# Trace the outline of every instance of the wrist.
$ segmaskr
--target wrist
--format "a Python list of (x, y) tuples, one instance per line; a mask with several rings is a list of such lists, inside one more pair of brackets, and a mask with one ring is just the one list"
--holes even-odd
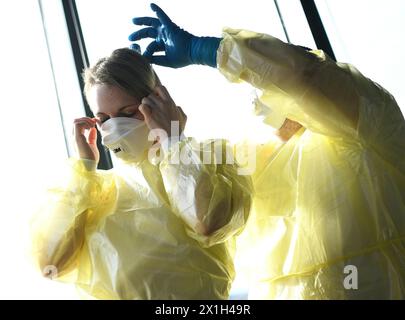
[(193, 37), (191, 40), (191, 51), (190, 56), (193, 64), (198, 64), (207, 65), (216, 68), (217, 66), (217, 51), (220, 43), (222, 39), (213, 37)]
[(98, 161), (91, 159), (79, 158), (78, 160), (84, 167), (87, 171), (96, 171), (98, 163)]

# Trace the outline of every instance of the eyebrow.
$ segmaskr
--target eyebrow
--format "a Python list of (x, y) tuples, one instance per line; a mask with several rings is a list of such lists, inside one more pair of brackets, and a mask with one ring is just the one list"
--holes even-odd
[[(128, 107), (135, 105), (138, 105), (135, 103), (134, 103), (127, 105), (123, 106), (118, 109), (118, 113), (122, 110)], [(102, 112), (98, 112), (96, 115), (102, 114), (104, 115), (106, 114)]]

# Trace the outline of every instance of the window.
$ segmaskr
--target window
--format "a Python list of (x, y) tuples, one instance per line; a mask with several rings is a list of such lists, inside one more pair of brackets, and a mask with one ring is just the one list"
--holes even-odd
[[(72, 124), (74, 118), (84, 116), (84, 110), (61, 1), (49, 0), (27, 1), (0, 1), (0, 17), (2, 41), (8, 45), (1, 50), (2, 89), (2, 122), (0, 129), (2, 148), (1, 166), (3, 174), (0, 184), (2, 192), (0, 234), (0, 246), (3, 261), (0, 265), (0, 299), (69, 299), (78, 297), (74, 287), (43, 279), (33, 268), (28, 256), (29, 230), (29, 219), (39, 194), (53, 179), (52, 175), (68, 156), (73, 155)], [(192, 66), (180, 71), (157, 67), (156, 70), (178, 105), (182, 106), (189, 118), (187, 135), (201, 139), (221, 137), (236, 141), (247, 138), (257, 141), (265, 141), (272, 130), (251, 114), (252, 88), (246, 85), (229, 84), (216, 70), (200, 66)], [(285, 41), (286, 37), (274, 1), (254, 0), (247, 2), (215, 1), (194, 1), (179, 0), (159, 3), (177, 23), (196, 35), (220, 36), (222, 27), (242, 28), (271, 34)], [(122, 0), (118, 1), (108, 0), (92, 1), (76, 0), (91, 64), (115, 49), (128, 46), (127, 36), (137, 28), (131, 22), (132, 17), (152, 15), (148, 1)], [(314, 46), (299, 1), (292, 0), (288, 2), (280, 1), (280, 7), (290, 39), (299, 45)], [(246, 285), (242, 279), (236, 279), (232, 295), (245, 297)], [(140, 44), (145, 48), (147, 40)]]
[(359, 0), (355, 1), (345, 0), (336, 1), (324, 0), (317, 0), (316, 3), (338, 61), (351, 63), (359, 69), (363, 74), (384, 87), (395, 97), (404, 114), (405, 112), (405, 93), (403, 89), (402, 77), (405, 72), (405, 46), (402, 40), (405, 27), (404, 15), (405, 11), (405, 2), (401, 0), (380, 1), (376, 0)]
[[(44, 183), (52, 178), (50, 174), (55, 171), (55, 166), (64, 162), (68, 155), (68, 143), (65, 139), (64, 120), (61, 116), (60, 109), (63, 100), (68, 96), (71, 102), (74, 94), (67, 92), (74, 89), (74, 83), (70, 83), (69, 72), (59, 70), (57, 60), (52, 66), (44, 30), (39, 1), (0, 1), (0, 19), (3, 44), (8, 44), (1, 49), (2, 99), (0, 132), (2, 144), (1, 164), (2, 176), (0, 183), (1, 197), (0, 250), (1, 254), (0, 275), (0, 299), (54, 299), (75, 297), (75, 291), (72, 286), (66, 286), (44, 279), (33, 268), (28, 256), (29, 232), (29, 220), (40, 190), (46, 187)], [(65, 80), (63, 88), (55, 86), (54, 75), (56, 71), (61, 71)], [(68, 50), (59, 56), (68, 69), (72, 58)], [(59, 2), (51, 0), (55, 5), (51, 12), (56, 20), (61, 12), (57, 10)], [(62, 32), (59, 45), (62, 52), (65, 44), (69, 45), (66, 37)], [(58, 35), (59, 29), (53, 26), (49, 41)]]

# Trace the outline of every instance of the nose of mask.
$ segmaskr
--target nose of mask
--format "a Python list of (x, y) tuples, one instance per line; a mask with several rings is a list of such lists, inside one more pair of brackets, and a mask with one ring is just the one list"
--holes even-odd
[(115, 154), (116, 157), (128, 162), (138, 162), (144, 159), (148, 149), (149, 149), (153, 142), (148, 140), (149, 130), (144, 121), (132, 118), (120, 117), (112, 118), (103, 123), (101, 127), (102, 143)]

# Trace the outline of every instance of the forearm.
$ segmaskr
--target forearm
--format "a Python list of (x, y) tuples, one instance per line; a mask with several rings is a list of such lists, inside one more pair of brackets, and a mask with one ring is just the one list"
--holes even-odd
[(33, 235), (33, 253), (39, 268), (44, 276), (53, 278), (62, 276), (70, 271), (74, 266), (74, 262), (78, 252), (83, 243), (85, 226), (87, 217), (87, 210), (70, 218), (61, 215), (62, 211), (66, 215), (66, 208), (59, 206), (52, 207), (50, 205), (46, 212), (42, 212), (42, 217), (35, 222), (42, 226), (36, 226)]
[(279, 113), (303, 124), (311, 126), (316, 122), (334, 129), (339, 130), (342, 123), (352, 128), (356, 127), (358, 112), (358, 95), (350, 71), (326, 57), (320, 52), (309, 52), (299, 47), (285, 43), (268, 35), (239, 30), (225, 29), (224, 38), (218, 50), (218, 69), (231, 81), (246, 81), (264, 92), (261, 100)]
[(46, 194), (43, 204), (37, 211), (31, 225), (32, 235), (32, 246), (33, 254), (41, 271), (46, 276), (56, 276), (47, 274), (46, 273), (49, 267), (55, 269), (60, 276), (68, 272), (73, 268), (76, 257), (83, 244), (85, 230), (89, 216), (94, 215), (94, 212), (99, 210), (99, 206), (108, 207), (107, 198), (102, 196), (103, 192), (108, 182), (96, 172), (91, 164), (84, 161), (71, 159), (70, 163), (71, 165), (69, 174), (71, 178), (58, 188), (49, 189)]
[(265, 90), (275, 86), (294, 95), (299, 95), (299, 92), (306, 89), (302, 87), (307, 83), (306, 79), (310, 78), (316, 72), (319, 67), (319, 61), (317, 57), (301, 48), (285, 43), (278, 39), (269, 35), (242, 30), (225, 29), (223, 39), (220, 44), (217, 54), (218, 67), (230, 81), (237, 81), (244, 80), (259, 89)]
[[(214, 146), (214, 142), (203, 144), (199, 144), (189, 139), (177, 145), (178, 149), (172, 149), (160, 166), (164, 184), (172, 206), (189, 227), (199, 234), (207, 236), (214, 233), (232, 221), (234, 215), (239, 209), (238, 201), (243, 200), (242, 189), (247, 185), (246, 181), (240, 182), (245, 178), (238, 177), (236, 165), (230, 165), (222, 164), (226, 161), (221, 142)], [(181, 161), (170, 163), (170, 159), (176, 159), (177, 155)], [(239, 200), (234, 197), (241, 197)], [(246, 193), (251, 192), (246, 189)], [(244, 184), (241, 188), (240, 184)]]

